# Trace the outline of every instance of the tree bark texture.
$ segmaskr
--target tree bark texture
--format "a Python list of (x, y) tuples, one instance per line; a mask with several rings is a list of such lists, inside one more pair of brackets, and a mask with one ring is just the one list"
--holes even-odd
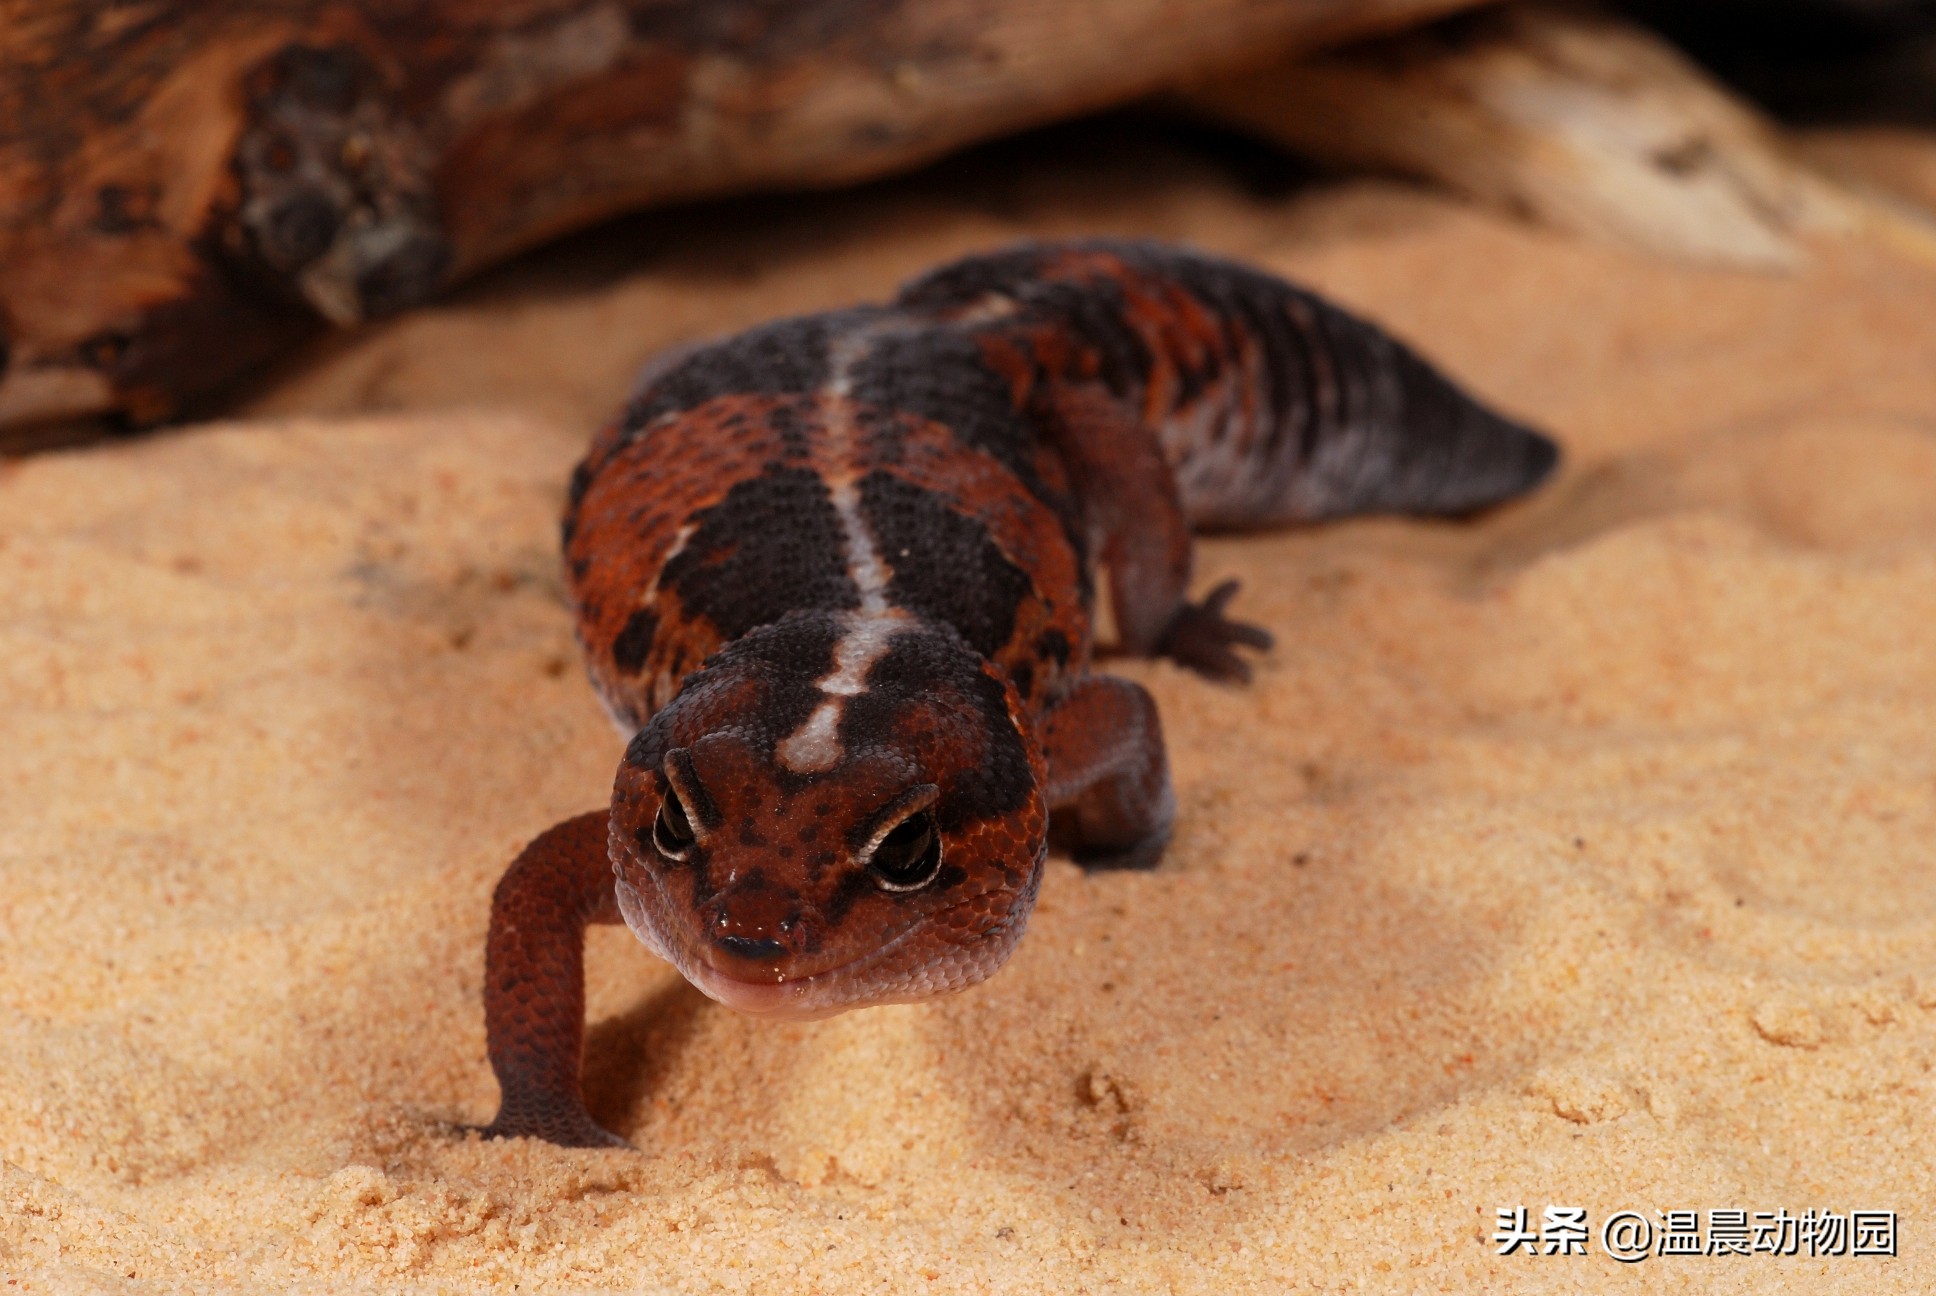
[(142, 422), (165, 418), (328, 321), (342, 326), (419, 303), (446, 285), (539, 242), (630, 209), (745, 190), (836, 185), (912, 166), (976, 139), (1105, 106), (1205, 74), (1410, 25), (1474, 0), (381, 0), (6, 0), (0, 25), (0, 424), (116, 410)]
[(1393, 170), (1419, 176), (1564, 229), (1691, 262), (1778, 271), (1801, 263), (1813, 239), (1860, 237), (1922, 262), (1936, 264), (1936, 221), (1929, 213), (1845, 186), (1807, 163), (1782, 128), (1651, 32), (1612, 14), (1577, 5), (1514, 3), (1462, 16), (1430, 27), (1194, 87), (1183, 96), (1191, 108), (1339, 166)]

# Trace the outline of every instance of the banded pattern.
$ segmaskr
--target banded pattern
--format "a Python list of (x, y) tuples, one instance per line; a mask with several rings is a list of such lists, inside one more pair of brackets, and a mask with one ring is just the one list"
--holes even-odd
[(909, 285), (896, 300), (903, 309), (973, 313), (992, 301), (1015, 303), (996, 330), (1011, 380), (1023, 391), (1070, 382), (1098, 382), (1158, 438), (1189, 521), (1197, 528), (1255, 528), (1379, 511), (1457, 515), (1508, 499), (1542, 480), (1558, 461), (1551, 441), (1475, 402), (1419, 356), (1377, 328), (1314, 295), (1242, 265), (1153, 245), (1099, 242), (1027, 247), (947, 267)]

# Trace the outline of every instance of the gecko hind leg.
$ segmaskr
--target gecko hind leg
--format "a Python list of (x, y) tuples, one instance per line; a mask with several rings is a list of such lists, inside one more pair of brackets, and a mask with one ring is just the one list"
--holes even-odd
[(486, 952), (484, 996), (488, 1055), (502, 1092), (499, 1112), (482, 1132), (488, 1138), (533, 1136), (565, 1147), (630, 1147), (628, 1142), (597, 1124), (584, 1105), (581, 1083), (584, 1018), (583, 938), (587, 924), (620, 922), (607, 844), (609, 811), (595, 811), (564, 821), (537, 837), (514, 861), (495, 890)]
[(1274, 637), (1260, 626), (1227, 618), (1223, 612), (1240, 588), (1236, 580), (1226, 580), (1215, 587), (1200, 603), (1184, 603), (1177, 611), (1157, 644), (1156, 653), (1209, 678), (1247, 684), (1252, 676), (1251, 665), (1233, 650), (1239, 645), (1267, 652), (1274, 644)]
[(1049, 770), (1046, 798), (1052, 810), (1064, 812), (1074, 827), (1074, 861), (1086, 869), (1155, 867), (1170, 837), (1175, 807), (1156, 701), (1138, 683), (1100, 674), (1080, 680), (1050, 708), (1043, 722), (1044, 750)]
[(1107, 573), (1122, 650), (1136, 655), (1165, 657), (1216, 681), (1247, 682), (1252, 669), (1234, 648), (1268, 649), (1274, 640), (1260, 627), (1228, 619), (1223, 613), (1238, 589), (1234, 580), (1217, 586), (1201, 603), (1187, 601), (1194, 541), (1177, 483), (1154, 436), (1102, 391), (1079, 387), (1062, 391), (1044, 417), (1074, 473), (1099, 540), (1099, 559)]

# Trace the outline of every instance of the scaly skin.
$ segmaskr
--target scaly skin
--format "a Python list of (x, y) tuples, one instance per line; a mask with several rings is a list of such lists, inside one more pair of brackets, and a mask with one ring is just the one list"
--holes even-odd
[(621, 920), (710, 997), (751, 1015), (798, 1019), (958, 990), (992, 975), (1020, 938), (1041, 880), (1050, 812), (1066, 815), (1085, 867), (1150, 867), (1160, 858), (1174, 810), (1156, 704), (1138, 684), (1091, 672), (1094, 570), (1106, 572), (1124, 650), (1171, 658), (1215, 679), (1249, 678), (1239, 647), (1267, 649), (1267, 633), (1224, 617), (1234, 584), (1190, 603), (1191, 528), (1273, 526), (1369, 511), (1462, 515), (1524, 492), (1548, 475), (1558, 453), (1546, 438), (1486, 410), (1378, 329), (1264, 274), (1156, 244), (1092, 242), (1027, 246), (946, 266), (907, 286), (892, 304), (781, 321), (658, 363), (575, 473), (563, 532), (580, 637), (597, 690), (630, 738), (608, 811), (567, 821), (533, 843), (508, 872), (494, 899), (485, 994), (490, 1056), (505, 1097), (488, 1133), (587, 1146), (621, 1142), (588, 1115), (580, 1093), (583, 926)]

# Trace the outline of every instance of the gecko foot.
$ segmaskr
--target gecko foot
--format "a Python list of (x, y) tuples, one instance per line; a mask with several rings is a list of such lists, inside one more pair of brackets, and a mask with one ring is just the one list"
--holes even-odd
[(555, 1104), (514, 1104), (505, 1102), (493, 1122), (479, 1130), (485, 1139), (528, 1137), (537, 1138), (563, 1147), (635, 1149), (630, 1142), (600, 1126), (581, 1105), (574, 1111)]
[(1224, 611), (1240, 587), (1236, 580), (1221, 582), (1199, 603), (1185, 603), (1175, 614), (1158, 647), (1158, 653), (1214, 680), (1247, 683), (1252, 677), (1251, 666), (1233, 650), (1237, 645), (1267, 651), (1275, 641), (1262, 627), (1225, 618)]

